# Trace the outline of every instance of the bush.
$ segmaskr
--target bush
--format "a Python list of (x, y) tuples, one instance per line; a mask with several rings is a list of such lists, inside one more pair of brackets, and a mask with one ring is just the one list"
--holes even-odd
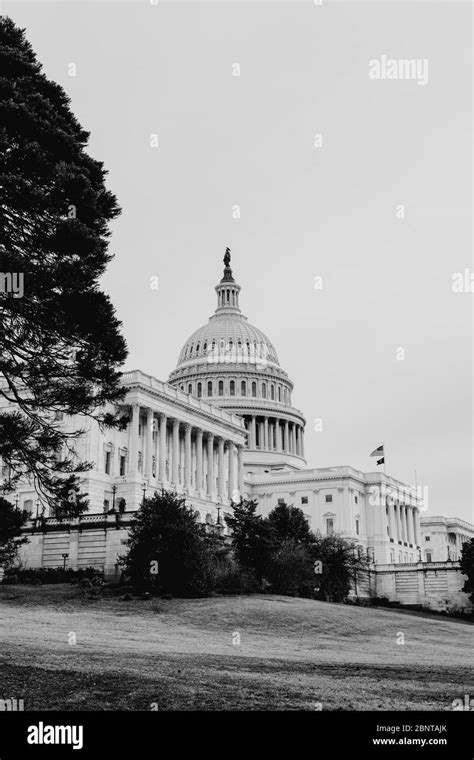
[(88, 579), (92, 581), (97, 578), (102, 578), (104, 573), (92, 567), (76, 570), (70, 568), (64, 569), (59, 567), (57, 568), (37, 568), (25, 569), (19, 568), (6, 571), (3, 582), (5, 584), (13, 584), (17, 583), (34, 585), (41, 584), (78, 583), (84, 579)]
[(212, 584), (215, 590), (221, 593), (233, 594), (252, 593), (258, 591), (258, 584), (255, 576), (251, 573), (243, 569), (235, 558), (229, 555), (220, 556), (214, 557), (212, 572)]
[(120, 561), (133, 586), (145, 591), (152, 589), (162, 594), (168, 593), (176, 597), (193, 597), (206, 595), (213, 587), (213, 561), (215, 549), (213, 536), (207, 537), (202, 526), (198, 524), (194, 511), (186, 506), (185, 499), (178, 497), (174, 492), (162, 490), (151, 498), (145, 500), (133, 519), (128, 542), (129, 549), (127, 554), (121, 557)]
[(313, 565), (309, 548), (295, 539), (288, 539), (283, 541), (279, 548), (273, 552), (267, 568), (267, 578), (271, 585), (272, 592), (293, 596), (301, 596), (310, 597), (314, 596), (315, 579)]

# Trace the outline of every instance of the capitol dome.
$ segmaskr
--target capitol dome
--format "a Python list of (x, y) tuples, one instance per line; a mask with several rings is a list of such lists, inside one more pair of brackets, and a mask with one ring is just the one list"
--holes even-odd
[(281, 368), (275, 347), (262, 330), (250, 324), (240, 310), (239, 301), (240, 287), (235, 280), (230, 265), (230, 251), (226, 248), (224, 275), (216, 287), (217, 307), (207, 324), (194, 331), (185, 343), (179, 355), (177, 366), (167, 381), (173, 386), (244, 417), (248, 435), (245, 464), (254, 468), (271, 468), (285, 466), (300, 468), (305, 465), (303, 440), (305, 420), (301, 412), (290, 405), (293, 385), (286, 372)]

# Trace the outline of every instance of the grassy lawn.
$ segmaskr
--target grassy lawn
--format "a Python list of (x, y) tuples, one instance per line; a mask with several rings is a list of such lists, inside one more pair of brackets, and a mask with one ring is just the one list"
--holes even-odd
[(154, 710), (316, 710), (320, 702), (322, 710), (452, 710), (452, 700), (474, 693), (474, 669), (471, 661), (473, 625), (451, 620), (381, 609), (371, 609), (275, 596), (219, 597), (195, 600), (83, 599), (79, 588), (70, 585), (46, 586), (0, 586), (0, 698), (24, 698), (25, 710)]

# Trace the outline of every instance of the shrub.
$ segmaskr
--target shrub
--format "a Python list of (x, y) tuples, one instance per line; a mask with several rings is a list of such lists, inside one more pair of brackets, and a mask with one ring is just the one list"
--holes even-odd
[(202, 526), (198, 524), (194, 511), (186, 506), (185, 499), (180, 498), (173, 492), (162, 489), (161, 493), (155, 492), (153, 497), (145, 500), (133, 519), (128, 541), (129, 551), (119, 559), (132, 584), (144, 591), (153, 588), (158, 592), (187, 597), (202, 596), (212, 590), (213, 557), (215, 549), (212, 537), (206, 537)]
[(71, 583), (78, 583), (84, 579), (88, 579), (92, 581), (97, 578), (102, 578), (104, 573), (92, 567), (76, 570), (69, 568), (64, 569), (59, 567), (57, 568), (32, 568), (28, 569), (18, 568), (9, 569), (5, 574), (3, 582), (5, 584), (21, 583), (22, 584), (48, 584)]
[(275, 593), (285, 594), (293, 596), (304, 596), (309, 597), (314, 596), (315, 576), (310, 552), (308, 547), (294, 539), (285, 539), (277, 550), (273, 552), (267, 568), (267, 578), (271, 585), (271, 589)]

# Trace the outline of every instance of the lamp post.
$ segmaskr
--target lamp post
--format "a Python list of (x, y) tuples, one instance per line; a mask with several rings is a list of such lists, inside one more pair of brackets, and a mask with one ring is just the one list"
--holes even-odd
[(146, 493), (147, 487), (147, 482), (145, 481), (143, 481), (142, 487), (143, 493), (143, 497), (142, 506), (146, 505), (145, 504)]
[(112, 486), (113, 502), (112, 507), (112, 511), (115, 511), (115, 500), (117, 487), (115, 484)]
[(219, 526), (221, 525), (220, 518), (220, 512), (223, 506), (219, 505), (217, 507), (217, 525)]
[(63, 563), (63, 570), (67, 569), (66, 568), (66, 561), (69, 555), (67, 554), (69, 553), (62, 553)]

